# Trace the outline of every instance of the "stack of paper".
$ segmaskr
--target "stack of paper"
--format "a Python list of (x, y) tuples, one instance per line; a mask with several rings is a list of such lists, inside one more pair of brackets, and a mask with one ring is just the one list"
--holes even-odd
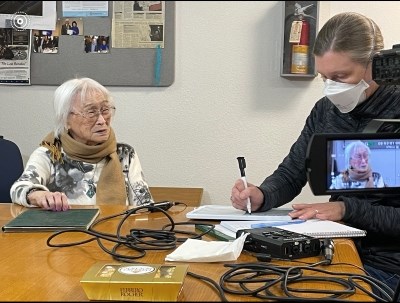
[(187, 219), (217, 220), (245, 220), (254, 221), (258, 220), (267, 221), (288, 221), (292, 218), (287, 214), (293, 210), (292, 209), (286, 208), (274, 208), (264, 212), (255, 212), (251, 214), (247, 213), (246, 211), (237, 209), (232, 206), (222, 205), (204, 205), (194, 209), (186, 214)]

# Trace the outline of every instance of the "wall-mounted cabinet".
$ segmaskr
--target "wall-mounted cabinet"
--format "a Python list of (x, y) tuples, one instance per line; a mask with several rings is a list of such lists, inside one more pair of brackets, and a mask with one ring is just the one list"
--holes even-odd
[(281, 76), (289, 79), (298, 78), (312, 78), (316, 77), (315, 62), (312, 53), (312, 48), (314, 44), (317, 33), (319, 2), (317, 1), (284, 1), (283, 16), (284, 36), (282, 53)]

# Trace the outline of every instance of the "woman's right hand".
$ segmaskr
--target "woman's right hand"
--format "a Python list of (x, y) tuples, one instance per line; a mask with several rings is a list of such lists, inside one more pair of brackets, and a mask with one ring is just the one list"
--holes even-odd
[(37, 206), (47, 210), (58, 211), (65, 211), (70, 209), (70, 204), (69, 206), (67, 197), (64, 193), (60, 192), (54, 192), (39, 190), (29, 193), (27, 199), (31, 205)]
[(231, 194), (231, 200), (233, 207), (243, 210), (247, 210), (247, 199), (249, 196), (251, 203), (251, 210), (256, 211), (260, 208), (264, 201), (264, 196), (261, 190), (256, 186), (250, 183), (249, 182), (247, 188), (245, 188), (244, 184), (242, 179), (237, 179), (232, 189)]

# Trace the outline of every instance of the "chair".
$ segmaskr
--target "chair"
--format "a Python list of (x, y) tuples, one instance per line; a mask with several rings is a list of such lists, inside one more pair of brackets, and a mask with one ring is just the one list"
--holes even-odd
[(19, 148), (14, 142), (4, 139), (3, 136), (0, 136), (0, 194), (0, 203), (11, 202), (10, 191), (11, 186), (22, 174), (24, 169), (22, 156)]
[(150, 187), (149, 188), (155, 202), (163, 201), (166, 200), (179, 202), (183, 202), (189, 206), (200, 206), (203, 193), (203, 188), (192, 188), (170, 187)]

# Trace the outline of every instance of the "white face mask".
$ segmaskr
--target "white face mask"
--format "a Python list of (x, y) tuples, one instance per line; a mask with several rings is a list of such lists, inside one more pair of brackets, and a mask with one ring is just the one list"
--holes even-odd
[(351, 111), (359, 104), (366, 100), (366, 94), (365, 90), (370, 86), (363, 79), (357, 84), (352, 84), (337, 82), (327, 79), (325, 82), (324, 95), (343, 113), (347, 113)]

